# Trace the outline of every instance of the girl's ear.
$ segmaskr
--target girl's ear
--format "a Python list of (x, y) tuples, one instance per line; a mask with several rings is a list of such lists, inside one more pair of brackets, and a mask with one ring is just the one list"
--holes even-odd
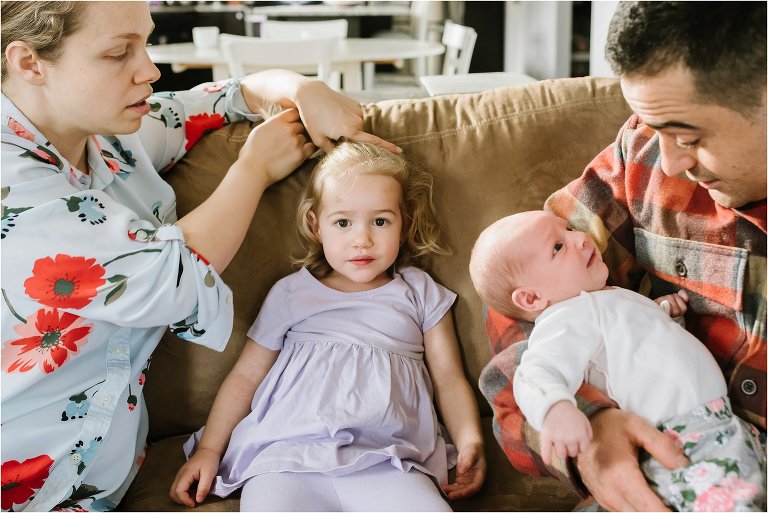
[(31, 85), (41, 85), (44, 81), (45, 76), (44, 71), (45, 69), (44, 64), (39, 58), (36, 52), (27, 44), (21, 41), (13, 41), (6, 46), (5, 55), (9, 68), (13, 70), (13, 74), (17, 76), (23, 81)]
[(316, 216), (313, 210), (309, 210), (307, 213), (307, 219), (312, 232), (318, 242), (322, 242), (320, 238), (319, 231), (319, 224)]
[(513, 290), (511, 297), (513, 304), (522, 310), (529, 312), (539, 312), (548, 306), (548, 302), (545, 298), (541, 297), (535, 289), (530, 287), (521, 287)]

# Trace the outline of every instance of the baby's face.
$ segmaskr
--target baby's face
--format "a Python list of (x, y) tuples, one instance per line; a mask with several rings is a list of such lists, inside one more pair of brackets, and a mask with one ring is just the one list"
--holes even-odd
[(528, 213), (520, 219), (525, 225), (514, 242), (516, 252), (520, 259), (522, 271), (517, 282), (518, 287), (533, 287), (550, 305), (576, 296), (582, 291), (592, 292), (604, 288), (608, 275), (608, 270), (594, 241), (589, 234), (571, 230), (566, 221), (548, 212), (537, 211)]

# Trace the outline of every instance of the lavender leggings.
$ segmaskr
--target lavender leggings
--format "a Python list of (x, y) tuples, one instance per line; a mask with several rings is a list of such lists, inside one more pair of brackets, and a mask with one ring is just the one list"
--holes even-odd
[(248, 480), (242, 488), (240, 511), (428, 511), (452, 511), (450, 507), (431, 478), (415, 470), (404, 472), (394, 467), (387, 461), (357, 472), (342, 476), (327, 476), (323, 474), (286, 472), (261, 474)]

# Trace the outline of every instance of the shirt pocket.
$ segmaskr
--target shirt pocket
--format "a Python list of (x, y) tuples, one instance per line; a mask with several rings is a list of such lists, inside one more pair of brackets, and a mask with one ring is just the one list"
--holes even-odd
[(743, 315), (743, 294), (748, 255), (748, 251), (744, 249), (699, 242), (676, 238), (660, 236), (639, 228), (634, 228), (636, 257), (639, 264), (649, 273), (652, 298), (673, 293), (682, 288), (691, 293), (688, 308), (697, 315), (725, 317), (737, 323), (741, 330), (745, 329)]

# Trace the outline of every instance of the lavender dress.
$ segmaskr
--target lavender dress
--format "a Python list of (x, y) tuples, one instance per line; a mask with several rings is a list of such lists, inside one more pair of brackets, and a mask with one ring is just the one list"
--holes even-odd
[[(439, 483), (447, 483), (447, 469), (455, 464), (455, 448), (445, 440), (433, 406), (433, 390), (424, 360), (423, 333), (433, 327), (448, 312), (456, 297), (454, 293), (435, 283), (427, 273), (415, 268), (407, 268), (395, 273), (392, 282), (370, 291), (346, 293), (326, 287), (304, 268), (276, 283), (270, 291), (256, 320), (248, 332), (249, 337), (265, 347), (282, 352), (255, 394), (249, 415), (235, 428), (211, 492), (224, 497), (242, 486), (247, 479), (266, 472), (317, 472), (334, 476), (349, 474), (385, 461), (404, 471), (414, 468), (432, 477)], [(183, 446), (188, 457), (193, 452), (202, 434), (202, 428)]]

